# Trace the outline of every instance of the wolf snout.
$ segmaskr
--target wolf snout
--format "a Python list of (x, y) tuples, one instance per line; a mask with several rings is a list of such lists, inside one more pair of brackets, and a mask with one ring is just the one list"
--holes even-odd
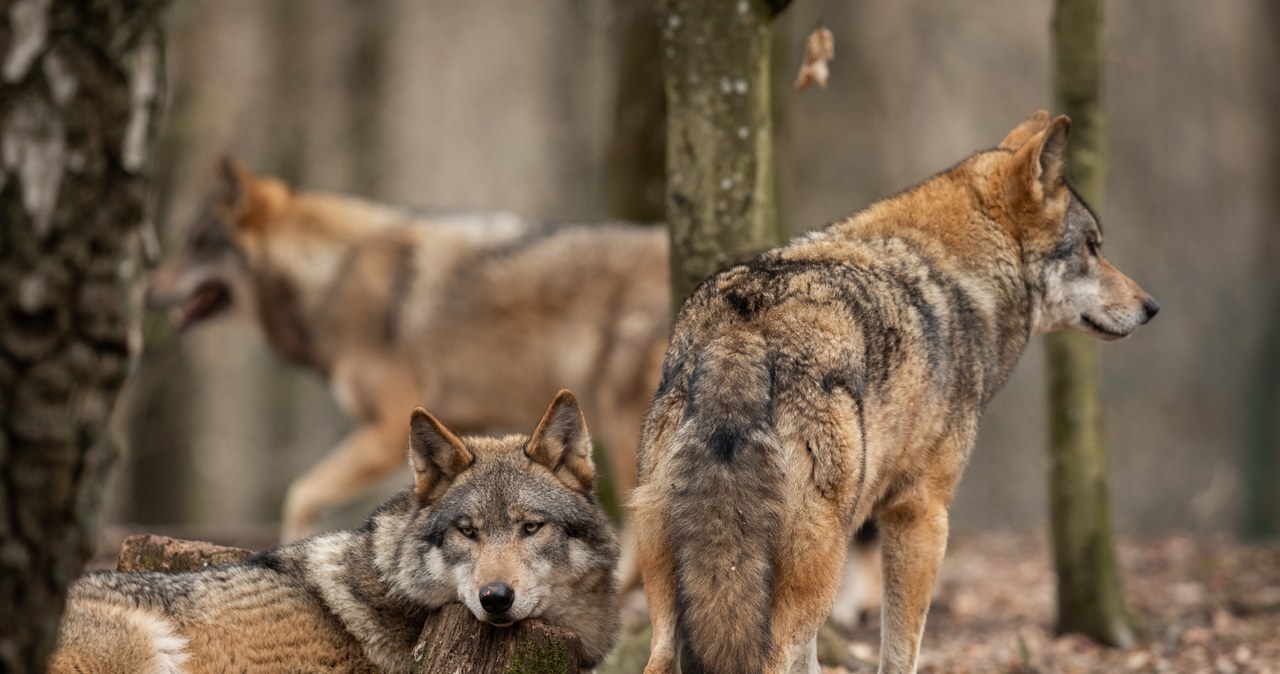
[(484, 585), (479, 592), (480, 603), (486, 612), (493, 615), (501, 615), (510, 609), (514, 602), (515, 592), (511, 586), (502, 582), (495, 582)]

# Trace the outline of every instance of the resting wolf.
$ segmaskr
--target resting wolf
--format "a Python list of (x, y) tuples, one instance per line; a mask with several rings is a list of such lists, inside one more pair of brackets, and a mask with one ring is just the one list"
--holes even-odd
[(697, 288), (678, 315), (663, 367), (663, 377), (645, 420), (640, 456), (640, 477), (631, 501), (639, 558), (654, 626), (649, 673), (692, 672), (784, 672), (796, 664), (817, 669), (811, 653), (814, 635), (831, 608), (849, 539), (860, 525), (874, 517), (881, 533), (884, 577), (881, 672), (914, 672), (934, 578), (945, 548), (949, 501), (972, 448), (981, 411), (1004, 382), (1033, 334), (1071, 328), (1107, 340), (1124, 337), (1156, 314), (1154, 299), (1102, 257), (1102, 233), (1094, 216), (1064, 180), (1062, 159), (1070, 121), (1039, 110), (991, 150), (978, 152), (938, 176), (864, 211), (713, 276)]
[(462, 601), (478, 619), (502, 626), (533, 617), (578, 633), (589, 666), (601, 661), (617, 638), (619, 612), (615, 574), (619, 548), (612, 526), (594, 494), (594, 471), (586, 422), (572, 394), (562, 390), (530, 436), (457, 437), (421, 407), (413, 412), (409, 444), (415, 485), (380, 506), (359, 529), (318, 535), (256, 555), (245, 562), (185, 574), (92, 572), (72, 586), (50, 670), (55, 673), (224, 672), (408, 672), (417, 636), (433, 610), (448, 602)]

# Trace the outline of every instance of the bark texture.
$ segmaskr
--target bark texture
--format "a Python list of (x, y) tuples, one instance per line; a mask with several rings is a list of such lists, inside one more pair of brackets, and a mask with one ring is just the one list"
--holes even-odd
[(244, 561), (253, 555), (253, 551), (205, 542), (185, 540), (156, 535), (133, 535), (124, 540), (117, 564), (117, 571), (126, 572), (156, 571), (161, 572), (180, 572), (197, 571), (208, 567)]
[[(1058, 581), (1058, 633), (1080, 633), (1106, 645), (1127, 646), (1134, 642), (1133, 620), (1125, 608), (1113, 539), (1108, 488), (1108, 455), (1103, 436), (1098, 344), (1095, 340), (1077, 333), (1058, 333), (1046, 337), (1051, 468), (1050, 497), (1056, 570)], [(1103, 0), (1057, 0), (1053, 22), (1053, 61), (1056, 108), (1073, 119), (1066, 157), (1068, 179), (1095, 211), (1102, 212), (1105, 159), (1101, 100)]]
[(662, 0), (659, 9), (667, 106), (667, 213), (671, 239), (671, 273), (674, 304), (677, 308), (699, 282), (713, 272), (752, 253), (782, 243), (775, 210), (770, 82), (771, 29), (775, 16), (786, 4), (761, 0)]
[(468, 609), (460, 604), (447, 604), (433, 617), (428, 620), (414, 650), (415, 674), (576, 674), (583, 671), (581, 651), (577, 637), (569, 631), (549, 626), (536, 620), (522, 622), (518, 627), (500, 628), (477, 621)]
[(0, 672), (41, 672), (53, 644), (66, 589), (88, 558), (104, 476), (116, 452), (106, 433), (110, 414), (137, 340), (126, 306), (138, 265), (136, 231), (145, 218), (148, 160), (158, 109), (163, 70), (158, 0), (17, 0), (0, 4), (0, 474), (0, 626)]

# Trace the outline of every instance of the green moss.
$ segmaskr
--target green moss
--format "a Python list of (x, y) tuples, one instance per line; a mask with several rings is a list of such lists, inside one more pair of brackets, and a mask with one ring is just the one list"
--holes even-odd
[(515, 653), (504, 674), (569, 674), (569, 658), (563, 643), (553, 640), (542, 640), (531, 638), (526, 630), (521, 630), (517, 637)]

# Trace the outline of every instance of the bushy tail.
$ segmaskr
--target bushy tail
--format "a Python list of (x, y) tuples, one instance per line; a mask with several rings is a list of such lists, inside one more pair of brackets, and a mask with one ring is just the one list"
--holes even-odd
[(734, 335), (713, 342), (699, 357), (690, 381), (685, 416), (674, 437), (678, 478), (672, 490), (669, 533), (675, 556), (677, 624), (682, 672), (689, 674), (702, 672), (759, 674), (771, 657), (772, 638), (770, 629), (773, 567), (782, 509), (782, 457), (772, 421), (774, 382), (763, 341), (758, 335)]

